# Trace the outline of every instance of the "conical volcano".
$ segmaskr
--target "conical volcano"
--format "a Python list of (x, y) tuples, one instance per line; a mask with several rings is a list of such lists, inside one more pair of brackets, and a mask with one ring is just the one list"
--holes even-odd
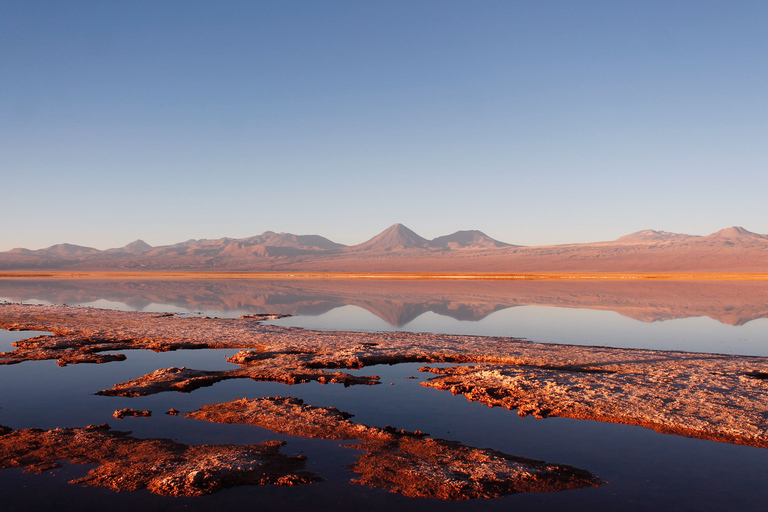
[(416, 248), (425, 249), (429, 248), (429, 242), (402, 224), (398, 223), (393, 225), (378, 235), (363, 243), (349, 248), (350, 251), (385, 252)]

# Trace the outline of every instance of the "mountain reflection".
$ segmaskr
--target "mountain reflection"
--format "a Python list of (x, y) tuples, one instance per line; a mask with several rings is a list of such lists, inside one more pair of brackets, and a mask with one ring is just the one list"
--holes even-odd
[(60, 304), (84, 304), (105, 301), (121, 303), (134, 310), (144, 310), (154, 305), (164, 305), (191, 311), (215, 311), (225, 315), (252, 313), (275, 313), (315, 316), (349, 304), (372, 313), (394, 327), (400, 327), (428, 312), (464, 321), (478, 321), (497, 311), (511, 307), (529, 305), (607, 310), (644, 322), (652, 322), (680, 318), (705, 316), (736, 327), (755, 319), (768, 317), (768, 282), (741, 282), (511, 281), (273, 280), (32, 280), (0, 279), (0, 297), (10, 301), (43, 301)]

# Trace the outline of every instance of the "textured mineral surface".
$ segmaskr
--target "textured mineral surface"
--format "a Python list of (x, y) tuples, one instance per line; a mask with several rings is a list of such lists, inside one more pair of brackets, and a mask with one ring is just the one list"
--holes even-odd
[(144, 489), (156, 494), (171, 496), (198, 496), (241, 485), (298, 485), (320, 481), (319, 477), (303, 470), (304, 460), (300, 457), (289, 457), (279, 453), (282, 442), (266, 442), (259, 445), (238, 446), (226, 444), (189, 446), (166, 439), (137, 439), (124, 432), (112, 431), (107, 424), (82, 428), (28, 429), (15, 431), (7, 428), (0, 428), (0, 468), (21, 467), (30, 472), (40, 472), (61, 467), (61, 460), (76, 464), (97, 464), (85, 476), (70, 483), (107, 487), (118, 491)]
[(360, 440), (357, 444), (347, 446), (365, 451), (350, 469), (360, 476), (352, 482), (385, 489), (408, 496), (452, 500), (496, 497), (519, 492), (549, 492), (599, 485), (599, 480), (587, 471), (566, 465), (552, 464), (510, 455), (490, 449), (478, 449), (447, 440), (427, 438), (424, 433), (372, 427), (350, 421), (350, 415), (334, 408), (318, 407), (306, 404), (301, 399), (286, 397), (272, 397), (256, 399), (243, 399), (231, 402), (209, 405), (185, 416), (220, 423), (241, 423), (259, 426), (277, 432), (299, 436), (341, 440)]
[(122, 419), (126, 417), (150, 417), (152, 414), (152, 412), (148, 410), (135, 410), (131, 408), (125, 408), (120, 410), (116, 410), (112, 415), (117, 419)]
[(277, 381), (289, 384), (311, 381), (349, 385), (378, 383), (376, 376), (361, 377), (341, 371), (377, 364), (393, 364), (409, 362), (471, 364), (447, 369), (425, 369), (442, 375), (423, 384), (452, 392), (494, 406), (502, 406), (539, 417), (561, 416), (640, 425), (663, 432), (768, 448), (768, 358), (646, 350), (543, 344), (510, 338), (446, 335), (402, 332), (384, 333), (322, 332), (260, 324), (258, 320), (180, 317), (169, 314), (113, 311), (74, 307), (0, 304), (0, 328), (50, 331), (54, 334), (15, 342), (16, 350), (0, 354), (0, 365), (51, 358), (65, 363), (98, 362), (103, 352), (130, 349), (169, 350), (211, 348), (242, 349), (228, 360), (235, 366), (229, 370), (162, 369), (100, 392), (107, 395), (136, 396), (172, 390), (187, 391), (233, 377)]
[(726, 366), (718, 357), (701, 356), (701, 368), (695, 368), (695, 358), (689, 353), (682, 365), (674, 353), (665, 358), (660, 357), (651, 364), (612, 364), (599, 368), (556, 369), (498, 365), (457, 366), (450, 368), (421, 368), (443, 376), (425, 381), (422, 385), (466, 396), (470, 400), (516, 410), (520, 416), (532, 415), (538, 418), (556, 416), (642, 426), (664, 433), (768, 448), (768, 433), (766, 429), (766, 413), (768, 406), (767, 383), (746, 370)]

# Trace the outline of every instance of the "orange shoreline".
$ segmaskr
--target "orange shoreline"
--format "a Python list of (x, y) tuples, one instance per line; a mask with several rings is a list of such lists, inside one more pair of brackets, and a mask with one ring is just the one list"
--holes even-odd
[(731, 273), (625, 272), (589, 272), (585, 273), (573, 272), (506, 273), (426, 272), (302, 272), (194, 271), (150, 271), (142, 272), (120, 271), (1, 271), (0, 279), (120, 279), (143, 280), (243, 279), (248, 280), (357, 280), (361, 279), (376, 280), (622, 280), (707, 281), (768, 281), (768, 273)]

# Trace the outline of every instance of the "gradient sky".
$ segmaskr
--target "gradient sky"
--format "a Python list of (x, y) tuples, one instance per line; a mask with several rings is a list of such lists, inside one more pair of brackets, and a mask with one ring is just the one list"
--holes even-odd
[(479, 229), (502, 241), (528, 245), (609, 240), (645, 228), (704, 235), (733, 224), (768, 234), (768, 2), (760, 1), (370, 1), (53, 1), (11, 0), (0, 3), (0, 185), (4, 210), (0, 228), (0, 250), (22, 247), (36, 249), (65, 241), (104, 249), (140, 239), (157, 246), (194, 238), (247, 237), (267, 230), (323, 235), (347, 245), (361, 242), (399, 221), (428, 239), (462, 229)]

